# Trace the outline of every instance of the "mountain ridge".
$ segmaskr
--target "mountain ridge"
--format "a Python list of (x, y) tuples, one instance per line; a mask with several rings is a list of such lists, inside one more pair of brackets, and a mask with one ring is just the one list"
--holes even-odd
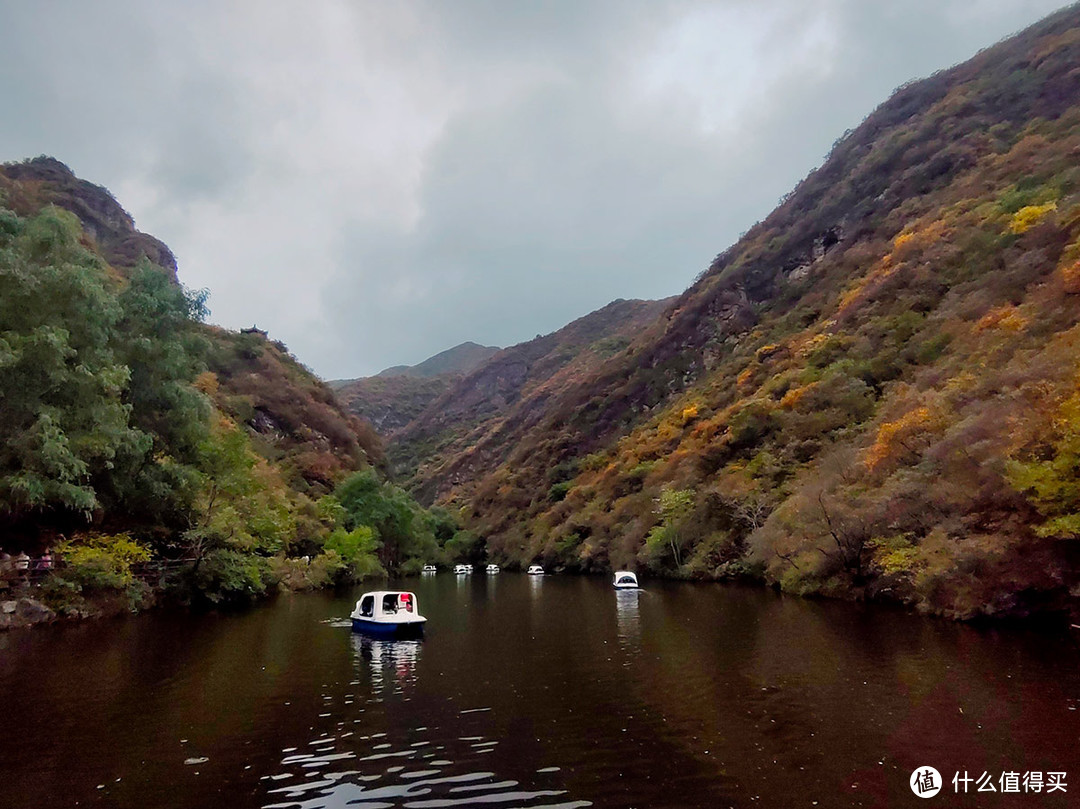
[[(430, 485), (441, 478), (440, 468), (452, 469), (467, 465), (481, 439), (474, 431), (486, 434), (501, 429), (506, 420), (530, 419), (555, 390), (625, 350), (637, 332), (653, 322), (673, 299), (651, 301), (618, 299), (553, 331), (503, 350), (469, 373), (423, 411), (387, 447), (395, 474), (413, 476), (414, 489), (424, 502), (434, 500), (439, 492)], [(416, 468), (421, 455), (425, 455), (421, 469)], [(430, 453), (433, 445), (438, 447), (438, 453)], [(460, 471), (451, 473), (460, 479)]]
[[(1077, 318), (1069, 291), (1080, 289), (1080, 201), (1075, 156), (1080, 148), (1080, 9), (1073, 5), (953, 68), (904, 86), (835, 144), (828, 158), (709, 268), (621, 353), (552, 394), (528, 416), (502, 418), (449, 461), (420, 463), (410, 482), (419, 495), (462, 510), (498, 561), (521, 566), (536, 561), (583, 571), (636, 565), (666, 575), (709, 577), (745, 575), (792, 592), (892, 599), (953, 617), (1026, 613), (1042, 609), (1074, 609), (1078, 580), (1070, 542), (1074, 509), (1058, 470), (1071, 456), (1070, 381), (1078, 370), (1066, 351)], [(991, 430), (1002, 418), (1016, 427), (1012, 440)]]
[[(504, 349), (477, 351), (470, 349), (471, 367), (463, 373), (443, 373), (427, 376), (383, 372), (373, 377), (333, 383), (337, 395), (351, 412), (367, 420), (395, 449), (391, 464), (397, 466), (397, 474), (409, 475), (433, 440), (443, 445), (455, 437), (459, 450), (465, 447), (461, 436), (510, 407), (531, 387), (545, 382), (598, 341), (610, 341), (599, 350), (610, 353), (630, 342), (625, 332), (638, 328), (658, 314), (665, 302), (618, 299), (551, 332)], [(440, 361), (461, 346), (435, 355)]]
[(476, 367), (501, 349), (467, 341), (432, 356), (414, 366), (395, 366), (385, 369), (374, 376), (351, 379), (335, 380), (328, 383), (346, 409), (367, 422), (385, 438), (391, 438), (452, 386), (454, 380)]
[(417, 364), (412, 366), (399, 365), (385, 369), (374, 375), (378, 377), (397, 376), (431, 377), (446, 374), (462, 374), (467, 373), (501, 349), (495, 346), (484, 346), (471, 341), (467, 341), (437, 353)]

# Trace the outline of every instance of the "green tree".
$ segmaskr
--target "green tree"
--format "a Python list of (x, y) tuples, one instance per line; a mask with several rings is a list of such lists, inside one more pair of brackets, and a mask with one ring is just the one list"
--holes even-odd
[(348, 531), (364, 524), (375, 529), (382, 544), (379, 550), (379, 560), (387, 570), (397, 570), (408, 563), (410, 569), (427, 561), (434, 561), (439, 555), (439, 547), (434, 534), (423, 512), (407, 492), (391, 484), (381, 482), (373, 468), (367, 468), (354, 474), (341, 483), (334, 493), (345, 512), (344, 526)]
[(184, 550), (193, 560), (192, 575), (196, 588), (214, 599), (261, 595), (270, 580), (267, 558), (283, 551), (295, 531), (295, 520), (283, 485), (274, 472), (255, 455), (244, 432), (222, 418), (201, 446), (197, 473), (198, 491), (195, 522), (183, 533)]
[(678, 490), (670, 488), (664, 488), (657, 499), (657, 509), (662, 523), (652, 529), (646, 539), (646, 548), (652, 558), (660, 558), (662, 549), (669, 549), (676, 568), (682, 568), (683, 524), (694, 508), (694, 492), (690, 490)]
[(348, 532), (340, 528), (331, 533), (324, 546), (325, 551), (334, 554), (341, 560), (342, 567), (335, 577), (339, 580), (354, 581), (386, 573), (378, 561), (378, 554), (381, 544), (375, 530), (367, 526), (361, 525)]
[(94, 480), (109, 470), (118, 456), (144, 456), (150, 447), (147, 438), (128, 424), (129, 406), (122, 400), (130, 372), (114, 355), (113, 340), (120, 310), (101, 261), (78, 244), (81, 228), (73, 215), (55, 208), (49, 208), (25, 223), (8, 222), (0, 238), (0, 436), (0, 512), (11, 522), (18, 522), (32, 511), (39, 522), (78, 516), (86, 521), (100, 504)]
[(207, 397), (192, 385), (204, 368), (205, 340), (198, 334), (198, 323), (205, 315), (206, 291), (192, 293), (175, 284), (162, 269), (144, 260), (136, 266), (118, 300), (121, 316), (117, 324), (117, 354), (131, 372), (123, 398), (129, 409), (131, 425), (150, 440), (150, 450), (117, 459), (116, 474), (111, 476), (111, 493), (117, 507), (139, 521), (178, 527), (185, 521), (196, 497), (197, 479), (196, 471), (207, 436), (211, 407)]

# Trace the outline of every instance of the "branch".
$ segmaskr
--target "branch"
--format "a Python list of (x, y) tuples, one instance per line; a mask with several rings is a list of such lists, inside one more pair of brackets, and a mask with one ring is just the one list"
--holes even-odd
[(783, 554), (778, 551), (774, 549), (775, 555), (783, 561), (793, 566), (797, 570), (801, 570), (797, 564), (793, 559), (793, 554)]

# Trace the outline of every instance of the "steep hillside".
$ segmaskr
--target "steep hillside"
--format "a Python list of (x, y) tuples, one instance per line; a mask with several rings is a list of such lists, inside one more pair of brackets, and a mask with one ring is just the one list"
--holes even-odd
[(292, 487), (305, 491), (311, 488), (320, 493), (328, 492), (344, 472), (369, 464), (381, 467), (384, 461), (382, 443), (368, 424), (344, 411), (328, 385), (316, 377), (293, 357), (282, 343), (270, 340), (264, 334), (232, 332), (217, 328), (209, 328), (212, 348), (207, 357), (208, 370), (215, 376), (212, 380), (200, 379), (220, 409), (249, 430), (256, 448), (285, 469)]
[[(202, 378), (199, 384), (213, 392), (216, 402), (239, 423), (245, 425), (264, 455), (275, 462), (289, 457), (289, 476), (303, 488), (303, 480), (328, 485), (345, 470), (354, 469), (367, 462), (382, 464), (382, 443), (367, 425), (345, 413), (327, 386), (289, 355), (284, 345), (267, 340), (263, 333), (240, 334), (213, 327), (198, 327), (211, 347), (204, 360), (217, 379)], [(157, 239), (136, 229), (133, 219), (107, 190), (77, 177), (66, 165), (51, 157), (42, 156), (25, 161), (0, 165), (0, 203), (20, 216), (33, 216), (51, 204), (75, 214), (82, 228), (81, 241), (90, 252), (99, 252), (110, 268), (122, 276), (130, 276), (141, 260), (166, 270), (172, 283), (177, 284), (175, 259), (170, 249)]]
[[(1080, 467), (1080, 379), (1076, 348), (1080, 330), (1080, 44), (1080, 9), (1072, 6), (955, 68), (904, 87), (835, 145), (827, 161), (712, 265), (656, 322), (604, 363), (471, 436), (453, 459), (438, 455), (417, 475), (420, 491), (463, 506), (497, 558), (522, 565), (533, 560), (587, 570), (630, 564), (676, 575), (751, 575), (796, 592), (889, 598), (958, 617), (1076, 607), (1080, 503), (1074, 475)], [(439, 444), (445, 401), (403, 434), (411, 445)]]
[(417, 377), (404, 375), (368, 377), (349, 381), (334, 389), (337, 396), (347, 410), (370, 423), (380, 436), (389, 441), (423, 412), (430, 404), (448, 391), (459, 376), (447, 374), (430, 377)]
[[(413, 571), (448, 554), (467, 553), (476, 545), (446, 514), (424, 511), (404, 491), (381, 480), (374, 467), (382, 464), (381, 442), (367, 424), (344, 411), (330, 389), (262, 331), (235, 333), (204, 324), (206, 293), (189, 291), (178, 283), (171, 253), (158, 241), (135, 230), (133, 220), (104, 189), (80, 180), (56, 160), (41, 158), (0, 168), (0, 507), (0, 593), (21, 606), (4, 614), (0, 628), (53, 618), (56, 613), (75, 615), (139, 608), (166, 592), (179, 600), (213, 602), (248, 600), (281, 586), (305, 588), (390, 572)], [(43, 559), (21, 576), (9, 559), (20, 552)]]
[(348, 411), (368, 421), (382, 437), (391, 438), (423, 412), (428, 405), (449, 390), (457, 379), (475, 368), (501, 349), (466, 342), (435, 355), (414, 366), (393, 366), (372, 377), (334, 381), (329, 384)]
[(484, 463), (494, 463), (505, 458), (510, 447), (499, 439), (514, 425), (531, 424), (544, 413), (545, 403), (578, 380), (590, 376), (629, 344), (633, 335), (652, 322), (670, 301), (618, 300), (571, 323), (557, 331), (500, 351), (441, 395), (396, 436), (388, 449), (394, 471), (410, 480), (410, 487), (424, 499), (429, 501), (461, 481), (471, 479), (479, 465), (475, 447), (484, 446)]

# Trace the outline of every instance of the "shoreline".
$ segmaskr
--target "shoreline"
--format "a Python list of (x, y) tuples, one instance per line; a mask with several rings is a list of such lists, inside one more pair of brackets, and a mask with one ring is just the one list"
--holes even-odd
[[(114, 617), (127, 613), (133, 615), (171, 605), (193, 613), (211, 610), (245, 609), (269, 602), (281, 595), (341, 589), (342, 585), (327, 584), (320, 586), (289, 587), (281, 583), (265, 594), (247, 601), (199, 605), (183, 599), (169, 598), (163, 588), (145, 587), (133, 604), (130, 594), (117, 591), (81, 596), (78, 604), (51, 605), (44, 586), (48, 579), (42, 579), (35, 583), (21, 585), (17, 590), (0, 594), (0, 632), (26, 630), (40, 625), (60, 624)], [(701, 576), (693, 577), (650, 574), (644, 579), (667, 583), (716, 584), (772, 591), (782, 596), (821, 602), (848, 602), (900, 610), (909, 614), (978, 627), (1022, 629), (1028, 631), (1050, 629), (1067, 635), (1080, 630), (1080, 599), (1053, 608), (1019, 609), (994, 613), (981, 612), (970, 615), (951, 615), (879, 593), (868, 593), (865, 589), (845, 591), (796, 593), (784, 591), (779, 585), (748, 576)], [(544, 574), (550, 576), (608, 577), (611, 571), (593, 572), (567, 571)], [(377, 576), (355, 582), (414, 577), (399, 574), (395, 576)], [(524, 571), (504, 566), (503, 572), (525, 575)]]

